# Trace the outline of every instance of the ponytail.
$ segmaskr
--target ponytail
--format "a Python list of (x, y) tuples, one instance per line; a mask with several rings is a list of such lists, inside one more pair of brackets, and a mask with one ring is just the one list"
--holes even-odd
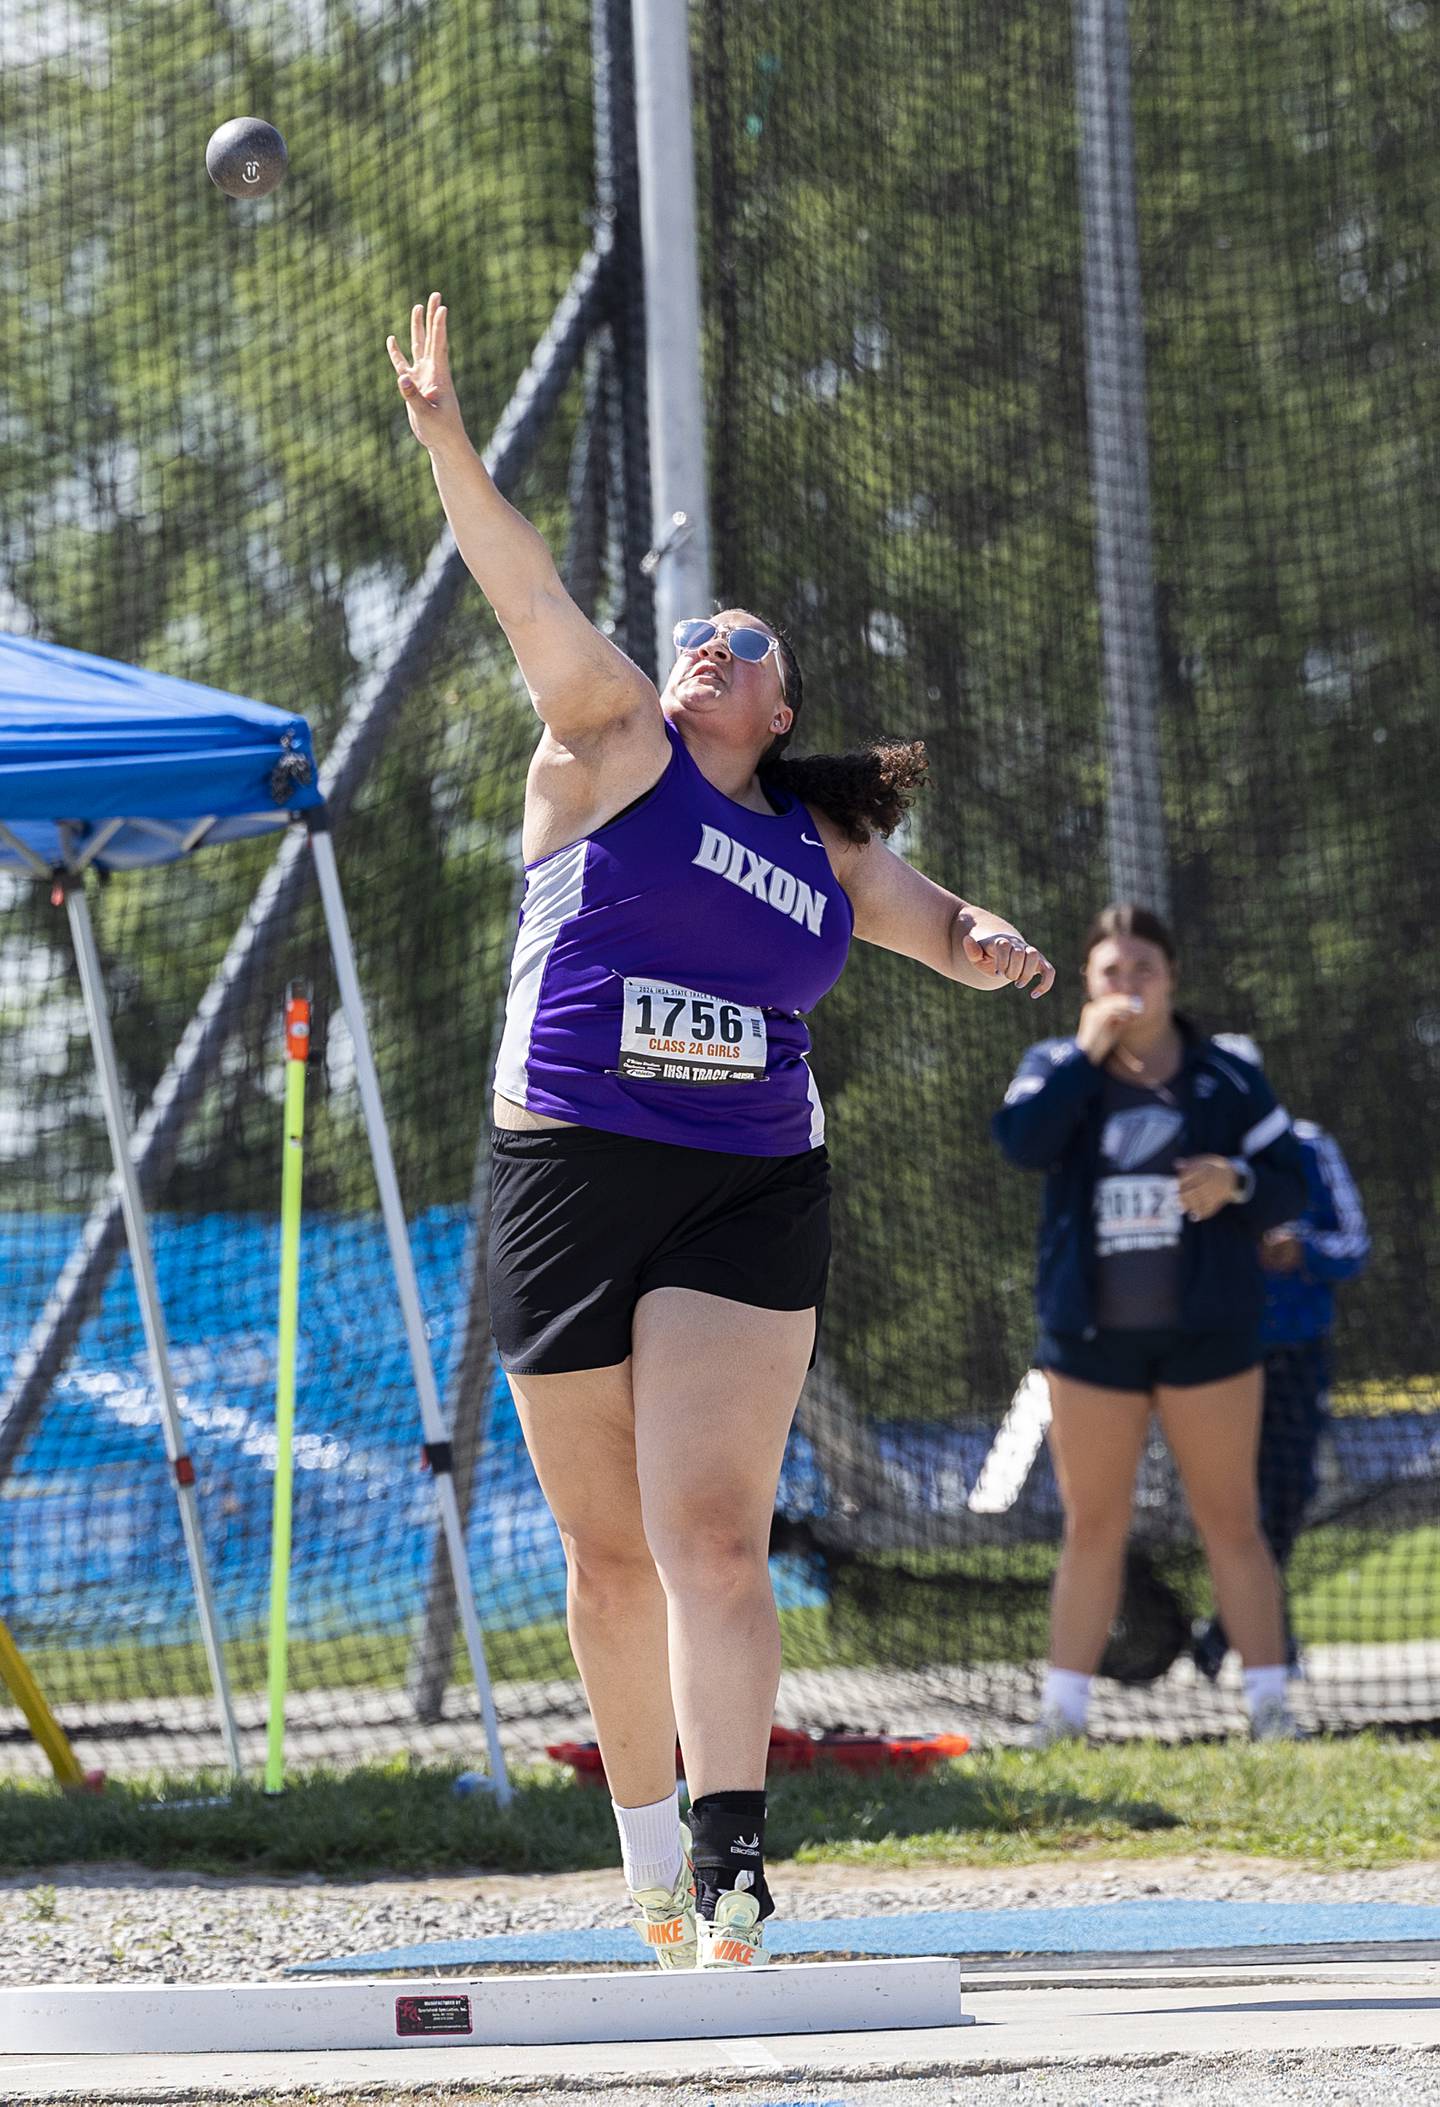
[(928, 771), (923, 742), (883, 737), (862, 748), (841, 753), (797, 756), (774, 754), (761, 762), (758, 776), (767, 793), (778, 793), (823, 812), (857, 845), (865, 844), (875, 832), (886, 838), (900, 825)]
[(785, 753), (803, 702), (803, 675), (792, 641), (777, 625), (771, 625), (779, 647), (784, 698), (792, 712), (791, 728), (774, 739), (759, 763), (758, 776), (765, 790), (816, 808), (837, 824), (854, 844), (863, 846), (875, 832), (886, 838), (901, 824), (929, 770), (923, 742), (882, 737), (862, 748), (835, 755), (821, 754), (793, 757)]

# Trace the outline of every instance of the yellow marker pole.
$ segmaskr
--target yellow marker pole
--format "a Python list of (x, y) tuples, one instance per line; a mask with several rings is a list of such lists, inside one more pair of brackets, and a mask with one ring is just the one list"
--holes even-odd
[(268, 1723), (265, 1792), (278, 1795), (284, 1788), (284, 1718), (288, 1670), (288, 1608), (293, 1492), (293, 1437), (299, 1297), (305, 1074), (310, 1045), (310, 1003), (302, 984), (294, 983), (288, 991), (285, 1013), (286, 1052), (281, 1212), (281, 1253), (276, 1406), (276, 1446), (272, 1535), (268, 1669)]
[(79, 1788), (101, 1776), (93, 1772), (87, 1779), (62, 1728), (53, 1713), (4, 1622), (0, 1619), (0, 1674), (26, 1719), (33, 1737), (47, 1756), (57, 1780), (62, 1786)]

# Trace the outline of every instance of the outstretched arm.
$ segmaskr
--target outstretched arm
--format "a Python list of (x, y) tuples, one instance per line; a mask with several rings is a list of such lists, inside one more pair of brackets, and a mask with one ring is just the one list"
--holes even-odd
[(611, 727), (641, 712), (653, 713), (657, 733), (661, 732), (657, 691), (643, 673), (594, 627), (570, 598), (542, 536), (499, 492), (465, 431), (449, 369), (447, 311), (436, 292), (411, 311), (411, 356), (407, 359), (393, 335), (386, 342), (414, 436), (427, 449), (440, 498), (463, 559), (500, 621), (538, 714), (555, 738), (566, 744)]
[(856, 937), (914, 959), (962, 985), (989, 992), (1034, 981), (1032, 1000), (1046, 993), (1054, 985), (1055, 967), (1004, 918), (959, 897), (919, 873), (876, 836), (861, 847), (845, 842), (831, 822), (826, 835), (838, 873), (853, 905)]

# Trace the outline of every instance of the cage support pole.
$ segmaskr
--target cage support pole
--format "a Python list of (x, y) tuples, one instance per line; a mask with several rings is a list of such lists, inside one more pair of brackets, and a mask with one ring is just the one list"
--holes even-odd
[(1097, 589), (1101, 634), (1108, 785), (1106, 815), (1108, 881), (1112, 899), (1140, 901), (1165, 916), (1169, 910), (1169, 874), (1163, 806), (1159, 726), (1160, 659), (1154, 588), (1143, 305), (1141, 292), (1127, 0), (1073, 0), (1087, 401)]
[(642, 228), (632, 0), (593, 0), (591, 21), (596, 203), (600, 222), (612, 231), (615, 266), (608, 324), (600, 336), (599, 376), (603, 426), (608, 443), (611, 593), (606, 627), (620, 647), (651, 678), (662, 678), (660, 659), (668, 666), (670, 656), (656, 637), (649, 413), (646, 270)]
[(673, 659), (672, 629), (680, 617), (711, 612), (713, 588), (705, 440), (705, 421), (688, 0), (633, 0), (635, 98), (646, 309), (646, 340), (653, 545), (647, 561), (654, 578), (659, 680), (663, 683)]

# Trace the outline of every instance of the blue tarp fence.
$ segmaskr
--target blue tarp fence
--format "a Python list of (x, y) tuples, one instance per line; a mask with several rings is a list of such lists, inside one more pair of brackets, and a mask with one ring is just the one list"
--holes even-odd
[[(417, 1614), (433, 1542), (434, 1494), (420, 1463), (420, 1424), (379, 1216), (311, 1217), (304, 1226), (296, 1449), (293, 1616), (297, 1636), (404, 1627)], [(0, 1491), (0, 1575), (19, 1634), (33, 1643), (96, 1645), (113, 1635), (169, 1641), (190, 1630), (193, 1609), (176, 1508), (168, 1492), (159, 1417), (128, 1260), (118, 1267), (11, 1479)], [(234, 1214), (153, 1219), (156, 1260), (216, 1591), (226, 1634), (261, 1628), (264, 1620), (273, 1469), (277, 1224)], [(564, 1569), (559, 1540), (535, 1480), (503, 1379), (491, 1391), (469, 1523), (470, 1556), (482, 1620), (495, 1630), (564, 1614)], [(928, 1515), (952, 1513), (975, 1483), (999, 1422), (876, 1424), (870, 1429), (886, 1471)], [(1381, 1441), (1371, 1420), (1340, 1418), (1333, 1428), (1335, 1471), (1351, 1488), (1440, 1473), (1440, 1423), (1432, 1412), (1387, 1414)], [(468, 1223), (464, 1208), (429, 1210), (411, 1225), (442, 1398), (458, 1346)], [(0, 1216), (0, 1352), (14, 1355), (36, 1313), (16, 1284), (49, 1279), (75, 1241), (78, 1216)], [(824, 1517), (827, 1487), (810, 1445), (797, 1431), (790, 1443), (780, 1490), (780, 1509), (793, 1518)], [(1027, 1488), (1022, 1524), (1028, 1533), (1058, 1534), (1059, 1505), (1043, 1451)], [(781, 1559), (774, 1563), (782, 1605), (821, 1601), (803, 1562)]]

